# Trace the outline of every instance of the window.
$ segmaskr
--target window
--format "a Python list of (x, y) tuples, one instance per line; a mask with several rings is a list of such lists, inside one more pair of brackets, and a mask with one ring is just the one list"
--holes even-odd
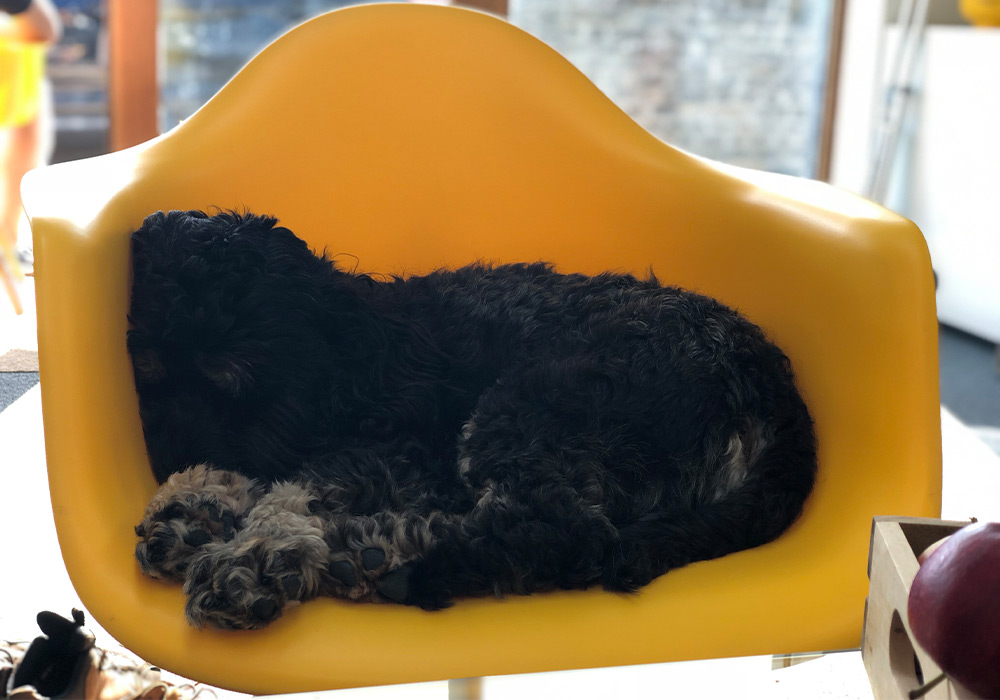
[(350, 0), (160, 0), (161, 76), (160, 128), (164, 132), (189, 116), (216, 93), (246, 62), (278, 36), (294, 26), (320, 13), (357, 3)]
[(590, 77), (614, 102), (648, 130), (668, 142), (696, 154), (737, 165), (807, 177), (823, 176), (823, 142), (829, 109), (828, 80), (839, 2), (830, 0), (510, 0), (509, 20), (550, 44)]
[(108, 74), (104, 6), (102, 0), (55, 0), (63, 26), (63, 36), (60, 42), (49, 50), (47, 71), (52, 87), (55, 118), (56, 146), (53, 161), (71, 160), (105, 153), (108, 148)]

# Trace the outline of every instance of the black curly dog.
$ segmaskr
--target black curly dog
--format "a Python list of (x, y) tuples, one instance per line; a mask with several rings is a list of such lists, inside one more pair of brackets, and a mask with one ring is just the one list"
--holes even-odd
[(796, 520), (815, 479), (816, 455), (812, 421), (796, 389), (788, 358), (754, 325), (712, 299), (623, 274), (558, 274), (547, 264), (478, 265), (388, 281), (340, 270), (271, 218), (249, 214), (153, 213), (132, 237), (133, 289), (128, 337), (144, 433), (155, 477), (163, 484), (138, 527), (137, 558), (146, 574), (184, 582), (191, 623), (255, 629), (278, 617), (285, 608), (320, 594), (441, 609), (455, 597), (579, 588), (598, 582), (611, 591), (633, 591), (669, 570), (769, 542)]

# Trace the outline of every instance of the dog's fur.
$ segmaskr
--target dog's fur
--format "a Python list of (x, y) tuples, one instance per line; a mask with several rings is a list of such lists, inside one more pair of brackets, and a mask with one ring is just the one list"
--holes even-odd
[(795, 387), (789, 360), (757, 327), (710, 298), (622, 274), (558, 274), (548, 264), (483, 265), (385, 281), (341, 270), (269, 217), (234, 213), (153, 213), (132, 237), (134, 284), (128, 337), (145, 437), (155, 477), (163, 484), (138, 528), (137, 558), (148, 575), (184, 581), (190, 622), (237, 628), (262, 627), (289, 605), (320, 595), (399, 602), (436, 610), (458, 597), (587, 587), (596, 582), (613, 591), (634, 591), (670, 569), (769, 542), (795, 521), (814, 482), (816, 459), (812, 421)]

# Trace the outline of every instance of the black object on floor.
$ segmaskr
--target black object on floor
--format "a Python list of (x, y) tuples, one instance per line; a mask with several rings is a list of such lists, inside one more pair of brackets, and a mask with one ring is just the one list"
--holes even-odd
[(82, 690), (81, 678), (90, 668), (89, 652), (95, 645), (94, 635), (84, 628), (84, 615), (82, 611), (73, 609), (71, 620), (45, 610), (37, 615), (38, 625), (44, 634), (33, 641), (14, 673), (10, 688), (32, 685), (42, 697), (57, 697), (65, 695), (71, 684)]

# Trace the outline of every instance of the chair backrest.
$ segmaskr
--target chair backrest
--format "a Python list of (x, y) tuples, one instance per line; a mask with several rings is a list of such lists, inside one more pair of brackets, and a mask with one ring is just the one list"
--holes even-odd
[[(38, 171), (25, 180), (24, 197), (35, 234), (39, 340), (46, 442), (56, 521), (67, 566), (84, 603), (108, 630), (152, 661), (192, 677), (259, 692), (702, 657), (848, 647), (860, 642), (869, 526), (875, 514), (937, 515), (940, 507), (940, 441), (933, 285), (926, 246), (916, 226), (878, 206), (820, 183), (729, 168), (702, 160), (664, 144), (639, 127), (555, 51), (500, 20), (474, 11), (422, 5), (366, 5), (322, 15), (276, 40), (192, 118), (158, 139), (128, 151)], [(820, 478), (800, 523), (772, 545), (670, 573), (633, 600), (591, 591), (504, 601), (468, 601), (441, 615), (328, 601), (310, 603), (261, 634), (239, 635), (186, 629), (179, 589), (144, 581), (132, 560), (133, 528), (155, 486), (145, 457), (125, 339), (129, 291), (128, 236), (152, 210), (216, 207), (269, 212), (315, 247), (362, 271), (407, 274), (476, 261), (553, 261), (561, 271), (653, 271), (661, 280), (719, 298), (761, 325), (789, 355), (818, 429)]]

